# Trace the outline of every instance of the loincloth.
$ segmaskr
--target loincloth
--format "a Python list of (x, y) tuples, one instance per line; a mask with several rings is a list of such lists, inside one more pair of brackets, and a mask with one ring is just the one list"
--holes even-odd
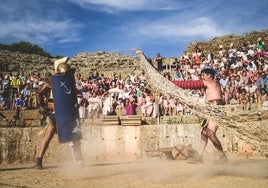
[(214, 100), (210, 100), (207, 102), (212, 103), (218, 105), (224, 105), (224, 101), (221, 99), (212, 99)]

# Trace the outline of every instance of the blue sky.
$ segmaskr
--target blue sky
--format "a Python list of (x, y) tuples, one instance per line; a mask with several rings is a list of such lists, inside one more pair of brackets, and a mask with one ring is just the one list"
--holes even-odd
[(268, 16), (267, 12), (268, 4), (268, 0), (208, 0), (204, 1), (200, 0), (2, 0), (0, 6), (0, 21), (1, 25), (0, 34), (0, 43), (9, 44), (16, 42), (25, 41), (37, 44), (52, 55), (60, 55), (72, 57), (77, 54), (83, 52), (94, 53), (98, 51), (115, 52), (123, 54), (133, 54), (133, 49), (140, 48), (144, 51), (147, 56), (154, 58), (159, 51), (164, 57), (169, 57), (180, 56), (189, 44), (194, 41), (204, 41), (213, 39), (214, 37), (229, 34), (235, 34), (239, 35), (258, 30), (268, 29)]

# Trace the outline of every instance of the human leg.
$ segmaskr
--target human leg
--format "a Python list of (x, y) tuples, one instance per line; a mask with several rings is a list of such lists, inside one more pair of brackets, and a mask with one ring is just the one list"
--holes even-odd
[(209, 139), (210, 139), (214, 146), (217, 150), (220, 156), (220, 158), (215, 162), (220, 163), (227, 163), (228, 161), (227, 157), (226, 156), (223, 151), (222, 145), (220, 141), (217, 137), (216, 134), (217, 128), (217, 126), (215, 130), (214, 128), (214, 131), (212, 130), (208, 127), (206, 130), (206, 134)]
[(199, 148), (199, 152), (198, 152), (200, 156), (202, 156), (204, 152), (208, 142), (208, 137), (206, 133), (206, 129), (208, 129), (206, 127), (202, 129), (201, 134), (200, 144)]
[(227, 162), (228, 160), (226, 156), (223, 151), (223, 149), (221, 143), (217, 137), (216, 134), (216, 130), (217, 132), (218, 127), (214, 121), (210, 120), (207, 124), (207, 126), (203, 127), (202, 131), (201, 132), (201, 137), (199, 149), (198, 155), (196, 156), (194, 160), (197, 162), (203, 162), (202, 157), (203, 154), (206, 148), (208, 141), (208, 139), (210, 139), (214, 146), (216, 148), (220, 155), (220, 157), (219, 161), (222, 162)]
[(15, 106), (15, 114), (13, 118), (16, 120), (19, 119), (20, 112), (21, 108), (20, 106)]
[(197, 154), (193, 157), (193, 161), (196, 162), (204, 163), (203, 162), (203, 158), (202, 156), (207, 145), (208, 141), (208, 137), (205, 133), (205, 131), (206, 127), (204, 128), (203, 128), (201, 132), (201, 136), (199, 148), (198, 154)]
[(41, 169), (43, 168), (42, 164), (42, 160), (44, 155), (48, 148), (49, 144), (55, 133), (55, 127), (51, 126), (48, 126), (44, 137), (43, 138), (40, 144), (40, 148), (37, 156), (36, 165), (35, 163), (34, 168)]

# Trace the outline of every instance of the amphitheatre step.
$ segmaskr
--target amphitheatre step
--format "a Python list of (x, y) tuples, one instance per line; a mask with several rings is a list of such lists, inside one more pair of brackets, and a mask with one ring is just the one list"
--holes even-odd
[(124, 115), (126, 116), (121, 116), (119, 117), (120, 121), (120, 124), (123, 126), (137, 126), (141, 125), (141, 116), (139, 115), (128, 115), (130, 116)]
[[(22, 110), (20, 113), (20, 119), (29, 120), (40, 119), (41, 115), (39, 114), (38, 109), (30, 109), (28, 110)], [(15, 111), (13, 110), (4, 110), (0, 111), (0, 119), (7, 119), (9, 120), (14, 119)]]
[(101, 119), (101, 125), (119, 125), (119, 117), (117, 116), (112, 115), (110, 116), (103, 116)]

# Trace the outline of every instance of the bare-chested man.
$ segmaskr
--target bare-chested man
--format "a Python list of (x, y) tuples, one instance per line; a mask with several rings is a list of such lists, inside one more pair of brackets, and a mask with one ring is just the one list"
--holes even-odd
[[(203, 120), (202, 124), (203, 128), (201, 132), (201, 139), (199, 151), (199, 155), (195, 158), (195, 161), (199, 162), (203, 162), (202, 156), (207, 145), (208, 141), (208, 139), (210, 139), (217, 150), (219, 152), (220, 156), (219, 160), (217, 162), (221, 163), (225, 163), (229, 161), (228, 160), (225, 154), (224, 154), (222, 146), (219, 140), (216, 135), (216, 130), (217, 132), (218, 127), (215, 121), (211, 120)], [(220, 86), (216, 80), (214, 80), (213, 71), (212, 69), (203, 69), (201, 73), (203, 82), (205, 89), (206, 100), (217, 105), (223, 105), (222, 94)]]

